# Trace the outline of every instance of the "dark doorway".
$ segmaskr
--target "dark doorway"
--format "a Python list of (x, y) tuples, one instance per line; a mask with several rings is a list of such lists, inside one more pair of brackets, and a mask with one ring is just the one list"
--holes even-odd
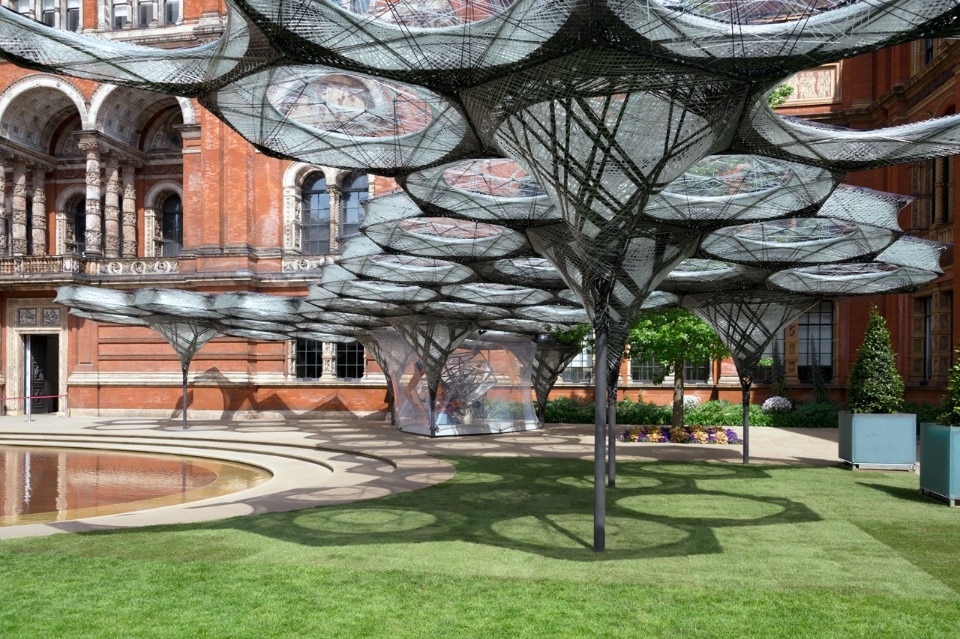
[(54, 413), (58, 412), (59, 366), (59, 335), (25, 335), (24, 339), (26, 374), (29, 384), (26, 394), (32, 397), (30, 409), (32, 413)]

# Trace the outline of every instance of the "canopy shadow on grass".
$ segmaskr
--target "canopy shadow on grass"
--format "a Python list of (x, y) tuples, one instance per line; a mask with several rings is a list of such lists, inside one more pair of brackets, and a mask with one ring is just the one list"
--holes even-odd
[[(723, 553), (715, 532), (719, 529), (821, 521), (820, 517), (802, 502), (780, 497), (749, 495), (719, 489), (698, 487), (697, 481), (770, 479), (762, 468), (741, 465), (631, 462), (623, 463), (617, 489), (609, 492), (608, 519), (611, 543), (604, 555), (592, 551), (592, 526), (593, 488), (590, 462), (579, 460), (552, 460), (517, 458), (455, 458), (458, 473), (451, 481), (411, 493), (396, 494), (379, 499), (200, 524), (205, 530), (236, 529), (298, 545), (332, 547), (460, 541), (525, 552), (556, 559), (595, 561)], [(165, 527), (169, 530), (196, 528), (190, 525)]]

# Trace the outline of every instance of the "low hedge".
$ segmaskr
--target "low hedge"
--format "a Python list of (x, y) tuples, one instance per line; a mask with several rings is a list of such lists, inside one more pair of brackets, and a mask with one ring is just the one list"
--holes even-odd
[[(837, 404), (808, 402), (796, 404), (791, 412), (764, 414), (759, 405), (750, 404), (750, 425), (757, 426), (824, 428), (833, 428), (837, 426), (837, 413), (840, 408)], [(712, 400), (685, 411), (685, 424), (689, 426), (721, 426), (726, 427), (742, 425), (742, 405), (722, 400)], [(672, 411), (671, 406), (662, 406), (642, 401), (626, 399), (617, 404), (617, 425), (667, 425), (671, 423)], [(546, 406), (545, 423), (569, 423), (588, 424), (594, 422), (594, 404), (580, 397), (551, 399)], [(907, 405), (905, 409), (921, 408), (924, 415), (929, 414), (931, 422), (939, 407), (927, 405)], [(918, 409), (918, 421), (924, 421)]]

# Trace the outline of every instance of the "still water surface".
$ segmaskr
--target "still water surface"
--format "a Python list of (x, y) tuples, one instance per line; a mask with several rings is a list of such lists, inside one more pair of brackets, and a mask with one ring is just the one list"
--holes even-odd
[(270, 473), (260, 468), (211, 459), (140, 453), (112, 452), (93, 450), (15, 447), (0, 446), (0, 526), (59, 521), (127, 512), (206, 499), (250, 488), (270, 478)]

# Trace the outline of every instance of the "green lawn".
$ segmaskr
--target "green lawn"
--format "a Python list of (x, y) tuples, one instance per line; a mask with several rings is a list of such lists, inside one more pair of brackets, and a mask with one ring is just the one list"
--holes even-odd
[(417, 492), (349, 505), (126, 532), (58, 536), (0, 542), (0, 637), (623, 637), (958, 637), (960, 626), (960, 511), (920, 498), (915, 474), (859, 472), (838, 468), (623, 462), (619, 467), (619, 488), (608, 492), (608, 551), (592, 553), (592, 464), (580, 461), (520, 458), (454, 458), (459, 473), (451, 482)]

